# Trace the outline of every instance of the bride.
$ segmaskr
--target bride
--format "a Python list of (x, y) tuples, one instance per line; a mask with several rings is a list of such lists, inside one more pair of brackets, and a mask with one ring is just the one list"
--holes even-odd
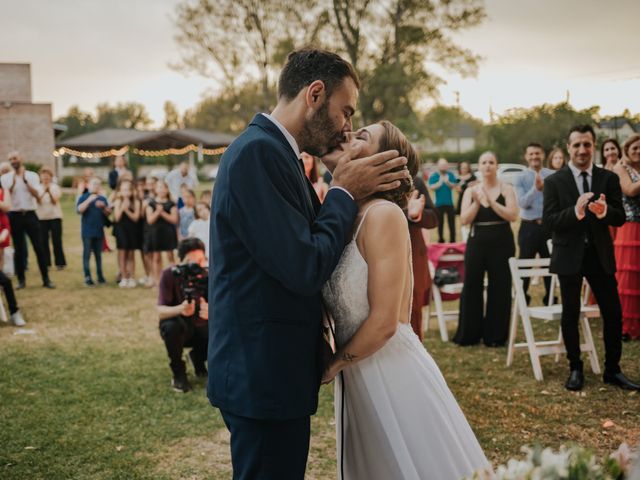
[[(406, 218), (403, 211), (412, 188), (411, 182), (407, 181), (397, 189), (361, 201), (352, 242), (348, 244), (334, 273), (322, 290), (328, 310), (335, 322), (337, 352), (325, 373), (323, 382), (328, 383), (336, 377), (335, 398), (339, 478), (343, 480), (426, 480), (457, 480), (478, 470), (490, 471), (490, 465), (437, 366), (413, 331), (410, 322), (412, 281), (410, 241)], [(329, 155), (344, 155), (344, 150), (358, 152), (359, 157), (394, 148), (408, 159), (407, 167), (413, 176), (418, 170), (418, 156), (405, 136), (391, 123), (383, 121), (350, 134), (342, 150)]]

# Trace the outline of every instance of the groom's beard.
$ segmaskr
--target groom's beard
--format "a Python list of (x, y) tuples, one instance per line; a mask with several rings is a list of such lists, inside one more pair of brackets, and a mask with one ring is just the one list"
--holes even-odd
[(300, 133), (300, 144), (301, 150), (314, 156), (321, 157), (339, 145), (344, 136), (341, 130), (338, 130), (329, 117), (329, 113), (328, 102), (325, 102), (310, 120), (305, 120)]

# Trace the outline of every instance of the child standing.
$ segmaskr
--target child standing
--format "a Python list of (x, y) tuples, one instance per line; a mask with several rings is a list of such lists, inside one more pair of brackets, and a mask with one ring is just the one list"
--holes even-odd
[(135, 250), (142, 248), (139, 221), (141, 210), (141, 203), (137, 196), (133, 182), (126, 178), (120, 178), (117, 183), (115, 198), (113, 203), (114, 215), (114, 231), (116, 238), (116, 242), (118, 253), (118, 263), (121, 274), (121, 279), (119, 283), (119, 287), (124, 288), (131, 288), (136, 286), (135, 275)]
[(194, 220), (195, 216), (195, 206), (196, 198), (195, 193), (191, 190), (186, 190), (183, 195), (184, 206), (179, 209), (179, 240), (187, 237), (189, 227)]
[(167, 183), (163, 181), (158, 181), (156, 185), (155, 197), (148, 202), (146, 208), (146, 219), (149, 225), (148, 230), (148, 247), (153, 256), (153, 264), (152, 273), (154, 281), (154, 285), (158, 285), (163, 267), (162, 258), (162, 252), (166, 252), (168, 262), (171, 266), (175, 264), (174, 251), (177, 247), (177, 225), (179, 221), (178, 210), (176, 204), (172, 201)]
[(104, 229), (105, 221), (110, 212), (107, 199), (104, 195), (99, 194), (101, 184), (101, 180), (94, 177), (89, 182), (87, 191), (81, 194), (77, 201), (76, 208), (78, 213), (82, 215), (81, 224), (81, 234), (83, 245), (83, 265), (85, 286), (94, 286), (95, 284), (92, 279), (89, 264), (91, 252), (95, 255), (97, 281), (100, 285), (106, 283), (102, 270), (102, 265), (101, 256), (104, 239)]
[(200, 239), (205, 244), (205, 254), (208, 259), (209, 257), (209, 228), (210, 208), (209, 204), (200, 201), (195, 208), (195, 219), (188, 228), (188, 236)]

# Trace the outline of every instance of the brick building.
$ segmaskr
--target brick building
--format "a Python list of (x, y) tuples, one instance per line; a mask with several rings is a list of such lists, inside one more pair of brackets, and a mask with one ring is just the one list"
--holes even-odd
[(54, 131), (52, 123), (52, 105), (47, 103), (32, 103), (30, 64), (0, 63), (0, 161), (5, 161), (9, 152), (13, 150), (19, 150), (24, 161), (30, 163), (46, 164), (55, 169), (55, 162), (52, 154), (54, 149)]

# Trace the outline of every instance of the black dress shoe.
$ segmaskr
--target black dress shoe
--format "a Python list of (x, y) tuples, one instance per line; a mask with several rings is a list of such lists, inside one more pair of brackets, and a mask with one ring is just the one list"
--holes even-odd
[(17, 286), (16, 289), (16, 290), (20, 290), (26, 288), (26, 284), (25, 281), (19, 281)]
[(56, 288), (54, 284), (49, 280), (45, 280), (43, 283), (43, 287), (46, 288), (50, 289), (54, 289)]
[(640, 385), (633, 382), (628, 379), (623, 373), (619, 372), (619, 373), (612, 374), (604, 373), (603, 378), (604, 383), (614, 385), (619, 387), (625, 390), (640, 391)]
[(582, 370), (571, 370), (570, 374), (565, 384), (565, 389), (572, 391), (578, 391), (582, 389), (584, 384), (584, 376)]

